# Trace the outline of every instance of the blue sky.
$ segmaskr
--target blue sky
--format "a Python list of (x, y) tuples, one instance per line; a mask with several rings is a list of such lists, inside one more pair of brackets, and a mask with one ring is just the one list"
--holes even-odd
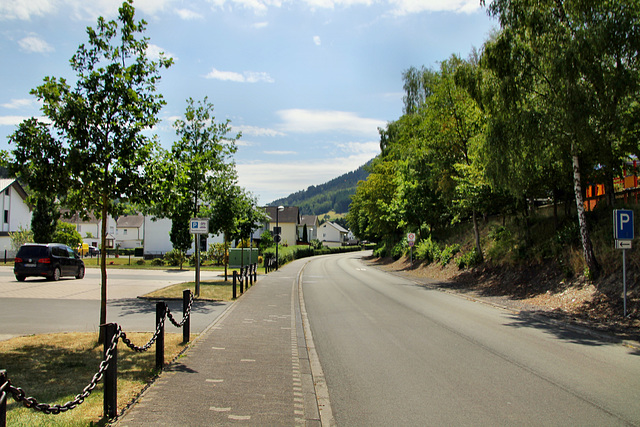
[[(355, 169), (379, 153), (378, 128), (402, 116), (402, 72), (412, 66), (434, 68), (453, 53), (466, 58), (473, 47), (480, 48), (496, 24), (474, 0), (136, 0), (136, 18), (148, 21), (146, 34), (150, 39), (150, 56), (162, 51), (175, 59), (175, 65), (164, 71), (158, 88), (167, 103), (160, 115), (161, 121), (155, 130), (164, 148), (169, 148), (176, 137), (171, 123), (183, 115), (187, 98), (203, 99), (206, 95), (215, 107), (216, 121), (230, 120), (234, 131), (243, 131), (235, 158), (240, 184), (255, 195), (262, 204), (324, 182)], [(41, 84), (45, 76), (67, 77), (73, 83), (75, 79), (68, 62), (80, 44), (87, 42), (86, 26), (95, 27), (98, 15), (114, 20), (122, 0), (0, 0), (0, 53), (3, 65), (0, 69), (0, 149), (10, 149), (7, 138), (24, 118), (41, 115), (40, 106), (29, 91)]]

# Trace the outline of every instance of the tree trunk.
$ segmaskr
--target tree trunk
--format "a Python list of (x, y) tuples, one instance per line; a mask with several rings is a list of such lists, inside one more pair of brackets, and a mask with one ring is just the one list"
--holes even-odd
[[(101, 224), (102, 223), (100, 256), (101, 282), (100, 320), (99, 324), (102, 325), (107, 323), (107, 283), (106, 260), (106, 247), (107, 225), (108, 200), (106, 194), (102, 196)], [(100, 328), (99, 339), (100, 343), (103, 339), (103, 328)]]
[(479, 232), (477, 217), (475, 209), (472, 209), (472, 216), (474, 231), (475, 242), (476, 250), (481, 261), (481, 263), (483, 259), (483, 255), (480, 243), (480, 239)]
[(597, 277), (599, 271), (599, 267), (594, 254), (592, 244), (587, 226), (583, 199), (582, 195), (579, 159), (573, 142), (571, 147), (573, 164), (573, 173), (574, 189), (578, 218), (583, 250), (583, 254), (586, 266), (588, 270), (588, 274), (593, 278)]

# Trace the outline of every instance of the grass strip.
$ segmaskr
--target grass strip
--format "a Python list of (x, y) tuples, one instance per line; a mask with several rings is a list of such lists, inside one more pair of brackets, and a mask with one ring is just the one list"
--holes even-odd
[[(9, 378), (14, 386), (22, 388), (28, 396), (36, 398), (40, 403), (63, 404), (74, 399), (90, 382), (103, 359), (103, 345), (97, 342), (98, 333), (56, 333), (19, 337), (0, 342), (0, 369), (5, 369)], [(56, 415), (48, 415), (25, 407), (10, 396), (7, 402), (7, 426), (83, 426), (92, 425), (101, 426), (107, 424), (103, 417), (103, 380), (98, 385), (84, 403), (72, 410)], [(118, 346), (118, 412), (125, 408), (157, 374), (155, 370), (155, 347), (144, 353), (133, 352), (120, 342)], [(181, 333), (165, 333), (165, 362), (172, 361), (184, 348)], [(126, 333), (135, 345), (143, 345), (153, 336), (149, 333)]]
[[(229, 301), (233, 301), (232, 281), (227, 281), (222, 280), (218, 281), (200, 281), (200, 294), (198, 299), (204, 300)], [(142, 296), (142, 298), (163, 299), (182, 299), (184, 289), (190, 289), (195, 296), (195, 282), (185, 282), (183, 283), (175, 284), (149, 293)], [(239, 292), (239, 283), (238, 285), (238, 294)]]

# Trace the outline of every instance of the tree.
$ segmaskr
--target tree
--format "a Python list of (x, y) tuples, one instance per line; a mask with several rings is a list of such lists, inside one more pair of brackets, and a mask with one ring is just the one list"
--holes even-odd
[(308, 231), (307, 224), (304, 224), (303, 229), (302, 238), (302, 242), (305, 243), (309, 243), (308, 238)]
[(55, 196), (47, 195), (37, 195), (31, 223), (31, 229), (33, 232), (34, 242), (39, 243), (47, 243), (54, 242), (54, 234), (56, 231), (56, 227), (60, 214), (55, 198)]
[(17, 252), (20, 247), (24, 244), (33, 242), (33, 232), (27, 229), (23, 229), (21, 225), (16, 232), (9, 232), (9, 236), (11, 240), (12, 249)]
[[(171, 65), (172, 61), (161, 56), (158, 63), (147, 58), (148, 38), (140, 37), (147, 27), (144, 21), (135, 22), (132, 0), (127, 0), (119, 9), (118, 21), (105, 21), (103, 17), (98, 18), (97, 29), (87, 27), (88, 45), (82, 44), (69, 62), (77, 77), (76, 87), (72, 88), (64, 78), (45, 77), (43, 84), (31, 92), (43, 103), (43, 111), (58, 134), (57, 142), (60, 146), (60, 164), (55, 174), (47, 176), (64, 177), (69, 189), (64, 203), (72, 210), (82, 212), (93, 211), (102, 221), (101, 247), (106, 248), (107, 216), (118, 216), (120, 206), (113, 201), (143, 200), (147, 187), (142, 169), (156, 145), (141, 133), (158, 122), (157, 116), (164, 102), (155, 89), (160, 79), (159, 70)], [(106, 323), (107, 281), (106, 262), (106, 250), (101, 252), (101, 299), (100, 324)], [(44, 172), (39, 168), (38, 175), (42, 177)]]
[(82, 242), (82, 238), (81, 234), (77, 231), (74, 225), (61, 221), (57, 221), (57, 226), (52, 238), (52, 242), (60, 243), (64, 244), (72, 248), (77, 248)]
[(488, 43), (485, 50), (488, 68), (494, 72), (498, 80), (498, 94), (512, 111), (523, 112), (530, 117), (542, 117), (545, 125), (536, 141), (542, 153), (551, 145), (552, 151), (568, 153), (573, 177), (573, 184), (586, 267), (593, 276), (597, 275), (599, 267), (593, 252), (582, 199), (582, 176), (585, 172), (591, 177), (601, 177), (605, 184), (610, 204), (613, 200), (613, 177), (618, 173), (629, 155), (638, 153), (637, 130), (629, 127), (628, 115), (638, 115), (637, 99), (640, 86), (640, 61), (637, 52), (640, 41), (640, 4), (634, 0), (592, 2), (584, 0), (546, 0), (542, 1), (520, 0), (495, 0), (488, 7), (489, 14), (499, 19), (502, 30), (495, 39)]

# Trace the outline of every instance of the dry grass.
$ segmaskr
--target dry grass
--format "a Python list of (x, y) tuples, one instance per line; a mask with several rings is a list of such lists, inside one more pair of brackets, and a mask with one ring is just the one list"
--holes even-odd
[[(63, 404), (74, 399), (90, 382), (96, 372), (102, 359), (103, 345), (97, 343), (97, 333), (55, 333), (14, 338), (0, 343), (0, 369), (5, 369), (9, 378), (14, 386), (22, 388), (28, 396), (32, 396), (42, 403)], [(72, 410), (56, 415), (46, 415), (27, 408), (9, 397), (7, 408), (7, 426), (73, 426), (104, 425), (105, 421), (102, 417), (103, 409), (103, 382), (101, 381), (84, 403)], [(133, 352), (120, 342), (118, 346), (118, 412), (122, 410), (134, 399), (156, 374), (155, 369), (155, 346), (145, 353)], [(182, 334), (165, 333), (165, 362), (172, 361), (183, 349)], [(128, 333), (127, 337), (137, 345), (142, 345), (150, 339), (151, 333)]]
[[(199, 299), (222, 301), (232, 301), (233, 297), (232, 285), (232, 281), (200, 281), (200, 292)], [(147, 294), (142, 296), (143, 298), (166, 299), (182, 299), (184, 289), (190, 289), (195, 296), (195, 282), (185, 282), (166, 287)], [(239, 296), (239, 283), (237, 291)]]

